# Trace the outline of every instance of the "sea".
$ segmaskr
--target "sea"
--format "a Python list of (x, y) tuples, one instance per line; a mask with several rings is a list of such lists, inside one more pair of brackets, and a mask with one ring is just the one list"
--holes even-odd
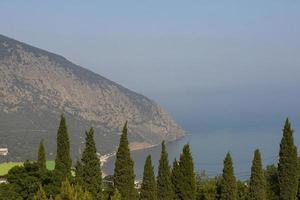
[[(278, 163), (278, 158), (279, 146), (282, 135), (282, 131), (279, 129), (273, 129), (267, 128), (258, 130), (254, 129), (244, 130), (219, 130), (207, 132), (191, 133), (187, 133), (185, 137), (179, 140), (168, 143), (167, 148), (169, 156), (170, 166), (175, 158), (179, 158), (182, 149), (185, 144), (189, 144), (192, 152), (195, 169), (198, 172), (205, 172), (206, 175), (210, 177), (214, 177), (222, 173), (224, 158), (227, 152), (230, 152), (233, 158), (234, 166), (234, 171), (237, 178), (241, 180), (247, 180), (250, 175), (251, 165), (255, 148), (259, 148), (261, 152), (263, 164), (265, 166)], [(147, 155), (151, 155), (156, 174), (161, 148), (159, 145), (151, 148), (140, 150), (132, 151), (131, 154), (135, 164), (135, 173), (137, 181), (142, 179), (144, 163)], [(104, 165), (103, 169), (106, 174), (113, 174), (114, 169), (115, 157), (110, 157)], [(296, 133), (294, 134), (296, 146), (300, 144), (300, 137), (298, 137)]]

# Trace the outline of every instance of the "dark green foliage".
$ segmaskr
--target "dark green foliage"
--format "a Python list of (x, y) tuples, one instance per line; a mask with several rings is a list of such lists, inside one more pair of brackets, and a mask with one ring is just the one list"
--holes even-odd
[(171, 180), (173, 188), (173, 192), (174, 198), (176, 200), (180, 200), (180, 184), (179, 182), (181, 178), (179, 162), (175, 159), (173, 162), (172, 173)]
[(112, 200), (121, 200), (121, 195), (118, 190), (115, 190), (113, 196), (109, 199)]
[(32, 199), (35, 194), (38, 191), (40, 182), (40, 176), (39, 169), (36, 163), (31, 163), (27, 161), (26, 161), (23, 166), (17, 166), (11, 169), (8, 174), (7, 176), (7, 180), (9, 184), (13, 186), (16, 192), (24, 199)]
[(157, 191), (155, 178), (153, 166), (152, 165), (151, 156), (149, 155), (146, 160), (145, 163), (144, 169), (143, 180), (141, 187), (140, 196), (140, 200), (157, 200)]
[(279, 157), (278, 172), (278, 176), (280, 192), (280, 200), (292, 200), (296, 199), (297, 192), (298, 188), (298, 166), (297, 149), (295, 145), (294, 146), (293, 131), (291, 125), (288, 119), (287, 119), (284, 126), (283, 133), (283, 137), (281, 141), (280, 148)]
[(55, 200), (94, 200), (94, 199), (90, 193), (84, 190), (81, 186), (77, 185), (71, 185), (67, 178), (67, 180), (63, 182), (61, 187), (60, 194), (57, 196), (56, 196)]
[(158, 169), (157, 184), (157, 195), (158, 193), (157, 199), (160, 200), (173, 200), (174, 193), (173, 190), (171, 179), (171, 173), (168, 158), (168, 154), (166, 150), (165, 142), (163, 140), (162, 144), (162, 148), (159, 163)]
[(267, 166), (265, 171), (266, 185), (266, 191), (267, 199), (270, 200), (279, 200), (279, 187), (278, 176), (278, 172), (277, 167), (274, 166), (274, 165), (271, 165)]
[(210, 178), (206, 176), (205, 172), (198, 174), (197, 177), (196, 181), (197, 191), (196, 199), (199, 200), (215, 200), (217, 195), (217, 182), (216, 178)]
[(39, 185), (39, 189), (35, 195), (33, 199), (36, 200), (48, 200), (46, 193), (41, 185), (40, 187)]
[(179, 163), (176, 159), (173, 163), (172, 176), (172, 182), (175, 198), (175, 199), (180, 200), (192, 200), (196, 199), (196, 178), (194, 170), (193, 161), (189, 146), (188, 144), (183, 147), (183, 151), (181, 155), (180, 154), (180, 158)]
[(246, 182), (241, 181), (237, 181), (237, 200), (245, 200), (247, 199), (248, 187)]
[(260, 151), (257, 149), (254, 154), (254, 158), (252, 162), (251, 174), (250, 181), (248, 197), (247, 199), (250, 200), (266, 200), (266, 183), (264, 175), (264, 172), (262, 167), (262, 163)]
[(8, 174), (7, 176), (7, 180), (9, 183), (8, 185), (18, 194), (24, 199), (31, 199), (35, 195), (38, 190), (40, 185), (42, 186), (48, 196), (51, 196), (49, 195), (55, 196), (59, 191), (59, 185), (60, 183), (56, 176), (54, 176), (53, 172), (46, 170), (41, 171), (38, 166), (37, 163), (33, 163), (26, 161), (23, 166), (17, 166), (11, 169)]
[(179, 178), (177, 181), (179, 191), (179, 195), (178, 195), (180, 200), (194, 200), (196, 197), (196, 182), (192, 155), (188, 144), (187, 144), (183, 147), (183, 151), (180, 156), (179, 165)]
[(75, 167), (75, 180), (77, 184), (82, 185), (83, 185), (83, 166), (81, 161), (79, 160), (78, 160)]
[(224, 165), (221, 183), (220, 188), (220, 200), (236, 200), (237, 198), (237, 188), (236, 179), (234, 175), (234, 172), (232, 159), (230, 153), (227, 153), (226, 157), (224, 161)]
[(59, 127), (57, 133), (57, 152), (55, 162), (55, 173), (62, 179), (60, 180), (65, 180), (66, 178), (71, 177), (71, 167), (72, 163), (70, 153), (70, 144), (69, 140), (68, 131), (65, 118), (62, 114), (61, 119)]
[(94, 130), (91, 128), (88, 133), (87, 131), (86, 134), (86, 145), (82, 155), (82, 170), (81, 173), (79, 168), (81, 167), (81, 166), (77, 166), (77, 173), (81, 174), (83, 183), (83, 185), (92, 195), (95, 200), (99, 200), (101, 199), (102, 187), (102, 175), (101, 170), (100, 161), (97, 155), (96, 147), (94, 139)]
[(38, 154), (38, 156), (37, 163), (40, 170), (46, 170), (46, 153), (43, 142), (42, 140), (39, 145)]
[(0, 199), (3, 200), (21, 200), (23, 199), (21, 195), (17, 192), (17, 188), (15, 188), (15, 186), (11, 184), (7, 184), (3, 183), (4, 184), (0, 184)]
[(134, 163), (131, 157), (130, 152), (128, 141), (127, 130), (127, 122), (126, 122), (123, 128), (122, 135), (121, 135), (119, 147), (117, 151), (116, 156), (114, 175), (114, 184), (116, 188), (120, 193), (122, 197), (122, 200), (133, 200), (137, 199), (137, 192), (134, 187), (134, 182), (135, 178), (134, 171)]
[(300, 200), (300, 157), (298, 157), (298, 187), (297, 196), (297, 200)]

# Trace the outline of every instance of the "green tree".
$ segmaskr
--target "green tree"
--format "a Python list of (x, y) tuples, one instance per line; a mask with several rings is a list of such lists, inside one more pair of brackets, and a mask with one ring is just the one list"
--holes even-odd
[(166, 150), (165, 142), (163, 140), (162, 144), (162, 148), (159, 163), (157, 181), (157, 188), (158, 200), (173, 200), (174, 194), (174, 192), (172, 186), (171, 177), (171, 173), (168, 158), (168, 154)]
[(180, 156), (179, 164), (179, 168), (180, 174), (178, 182), (179, 186), (179, 194), (180, 200), (194, 200), (196, 197), (196, 179), (194, 169), (193, 160), (189, 145), (190, 144), (186, 144), (183, 148), (182, 154)]
[(267, 199), (270, 200), (279, 200), (279, 188), (278, 175), (278, 171), (276, 166), (272, 165), (268, 165), (266, 168), (265, 172), (266, 184), (266, 191)]
[(45, 170), (46, 168), (46, 152), (44, 147), (43, 140), (42, 140), (39, 145), (38, 154), (38, 156), (37, 163), (40, 170)]
[(221, 183), (220, 188), (220, 200), (236, 200), (237, 198), (237, 186), (236, 179), (234, 175), (233, 162), (230, 153), (227, 153), (227, 154), (224, 161), (224, 165)]
[(84, 174), (83, 170), (83, 166), (81, 161), (79, 160), (78, 159), (75, 167), (75, 180), (78, 185), (82, 185), (84, 184), (83, 181), (83, 172)]
[[(101, 199), (102, 191), (102, 177), (100, 161), (97, 155), (96, 144), (95, 146), (94, 135), (94, 131), (92, 127), (87, 133), (86, 131), (86, 145), (82, 155), (82, 171), (79, 173), (82, 173), (82, 179), (84, 187), (90, 192), (95, 200), (99, 200)], [(76, 166), (79, 167), (81, 166)]]
[(263, 170), (261, 156), (260, 151), (257, 149), (254, 154), (254, 158), (252, 162), (251, 175), (250, 179), (250, 183), (248, 197), (247, 199), (250, 200), (266, 200), (266, 183)]
[(180, 182), (181, 178), (179, 162), (175, 159), (173, 162), (173, 164), (171, 178), (173, 190), (174, 200), (180, 200), (181, 196), (180, 198)]
[(78, 185), (74, 186), (70, 184), (68, 180), (67, 180), (62, 183), (60, 195), (56, 196), (55, 200), (94, 200), (89, 192), (85, 191), (82, 187)]
[(152, 165), (151, 156), (149, 155), (146, 160), (145, 163), (144, 169), (143, 180), (141, 187), (140, 196), (140, 200), (157, 200), (157, 196), (156, 183), (155, 179), (154, 170)]
[(71, 176), (71, 168), (72, 162), (70, 154), (70, 144), (69, 139), (65, 116), (61, 115), (61, 119), (59, 127), (57, 133), (57, 152), (55, 162), (55, 173), (62, 179), (60, 180), (65, 180), (66, 178)]
[(133, 200), (137, 199), (137, 192), (134, 187), (134, 182), (135, 178), (134, 171), (134, 163), (131, 157), (130, 152), (127, 133), (128, 132), (127, 127), (127, 122), (126, 122), (123, 128), (122, 134), (120, 139), (120, 143), (116, 154), (116, 157), (114, 173), (114, 184), (121, 194), (122, 198), (122, 200)]
[(217, 182), (216, 178), (210, 178), (206, 175), (205, 171), (200, 172), (202, 173), (197, 174), (196, 179), (197, 192), (196, 199), (199, 200), (215, 200), (217, 195)]
[(120, 192), (116, 189), (114, 192), (114, 194), (111, 198), (111, 200), (121, 200), (121, 196)]
[(34, 200), (48, 200), (46, 193), (41, 185), (40, 184), (39, 189), (35, 196), (34, 195)]
[(245, 200), (247, 199), (248, 187), (246, 182), (241, 181), (237, 181), (237, 200)]
[(292, 200), (296, 199), (297, 192), (298, 188), (298, 166), (297, 149), (295, 145), (294, 146), (293, 131), (288, 118), (285, 123), (283, 131), (283, 135), (280, 146), (279, 158), (278, 171), (278, 176), (280, 192), (280, 200)]

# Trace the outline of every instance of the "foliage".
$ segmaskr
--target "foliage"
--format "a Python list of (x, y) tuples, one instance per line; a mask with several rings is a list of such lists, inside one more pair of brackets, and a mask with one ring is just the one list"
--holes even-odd
[(260, 151), (257, 149), (254, 154), (254, 158), (252, 162), (251, 174), (250, 181), (248, 197), (247, 199), (250, 200), (266, 200), (266, 183), (263, 170), (261, 156)]
[(36, 200), (48, 200), (46, 193), (40, 184), (39, 189), (35, 195), (33, 199)]
[(293, 131), (288, 118), (285, 123), (283, 131), (283, 135), (280, 146), (279, 158), (278, 169), (278, 176), (280, 192), (280, 200), (291, 200), (296, 199), (297, 192), (298, 188), (298, 164), (297, 149), (295, 145), (294, 146)]
[(100, 161), (97, 155), (96, 147), (94, 139), (94, 130), (91, 128), (88, 133), (87, 131), (86, 134), (86, 145), (82, 155), (82, 166), (78, 165), (77, 166), (76, 170), (77, 172), (77, 176), (82, 177), (82, 181), (83, 185), (92, 195), (95, 200), (100, 200), (102, 195), (102, 175), (101, 170)]
[(279, 190), (278, 173), (277, 167), (274, 165), (268, 165), (266, 168), (265, 172), (266, 184), (266, 195), (268, 200), (279, 200)]
[(113, 196), (112, 195), (111, 200), (121, 200), (121, 196), (120, 192), (116, 189)]
[(62, 183), (60, 194), (57, 196), (56, 196), (55, 200), (93, 200), (92, 195), (88, 192), (83, 189), (78, 185), (75, 186), (70, 184), (68, 180), (67, 180)]
[(174, 193), (171, 180), (171, 173), (168, 158), (168, 154), (166, 150), (165, 142), (163, 140), (162, 144), (162, 148), (159, 163), (158, 169), (157, 184), (157, 188), (158, 200), (172, 200), (174, 196)]
[(140, 196), (140, 200), (157, 200), (157, 196), (156, 183), (155, 179), (154, 170), (152, 165), (151, 156), (149, 155), (146, 160), (145, 163), (144, 170), (143, 181), (141, 187)]
[(62, 179), (60, 180), (65, 180), (66, 178), (71, 177), (71, 167), (72, 163), (70, 153), (70, 144), (69, 139), (65, 116), (61, 115), (61, 119), (59, 127), (57, 133), (57, 152), (55, 162), (55, 168), (54, 170), (57, 175)]
[(17, 187), (16, 189), (15, 185), (9, 184), (2, 183), (4, 184), (0, 184), (0, 199), (3, 200), (21, 200), (23, 199), (21, 195), (17, 192)]
[(197, 177), (196, 181), (197, 191), (196, 199), (199, 200), (215, 200), (217, 195), (217, 182), (216, 178), (208, 178), (205, 173), (204, 171), (202, 174), (198, 174)]
[(172, 173), (171, 179), (174, 193), (174, 200), (180, 200), (180, 185), (179, 187), (180, 183), (179, 182), (181, 178), (179, 162), (175, 159), (173, 162)]
[(237, 198), (237, 188), (236, 179), (234, 175), (234, 172), (232, 159), (230, 153), (227, 153), (227, 154), (224, 161), (224, 165), (221, 183), (220, 188), (220, 200), (236, 200)]
[(117, 151), (116, 156), (114, 175), (114, 184), (121, 194), (122, 198), (122, 200), (135, 200), (137, 197), (137, 193), (134, 187), (134, 181), (135, 177), (134, 172), (134, 163), (131, 157), (129, 148), (127, 132), (127, 122), (126, 122), (123, 128), (122, 135), (121, 135), (119, 147)]
[(42, 140), (39, 145), (38, 154), (38, 156), (37, 163), (40, 170), (46, 170), (46, 153), (43, 142)]

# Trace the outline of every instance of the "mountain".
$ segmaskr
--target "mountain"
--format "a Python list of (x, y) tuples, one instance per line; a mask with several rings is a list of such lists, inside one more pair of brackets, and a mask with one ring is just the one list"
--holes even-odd
[(49, 159), (54, 157), (56, 150), (56, 132), (59, 121), (59, 116), (63, 113), (67, 119), (71, 143), (73, 157), (77, 158), (84, 146), (85, 130), (92, 126), (95, 130), (95, 137), (98, 149), (102, 154), (114, 151), (117, 147), (121, 128), (127, 119), (129, 126), (129, 139), (132, 150), (159, 144), (162, 140), (171, 141), (181, 137), (185, 134), (180, 127), (164, 109), (153, 101), (97, 74), (72, 63), (63, 57), (1, 35), (0, 36), (0, 147), (6, 147), (10, 150), (8, 160), (17, 160), (32, 159), (36, 157), (37, 146), (42, 138), (45, 142)]

